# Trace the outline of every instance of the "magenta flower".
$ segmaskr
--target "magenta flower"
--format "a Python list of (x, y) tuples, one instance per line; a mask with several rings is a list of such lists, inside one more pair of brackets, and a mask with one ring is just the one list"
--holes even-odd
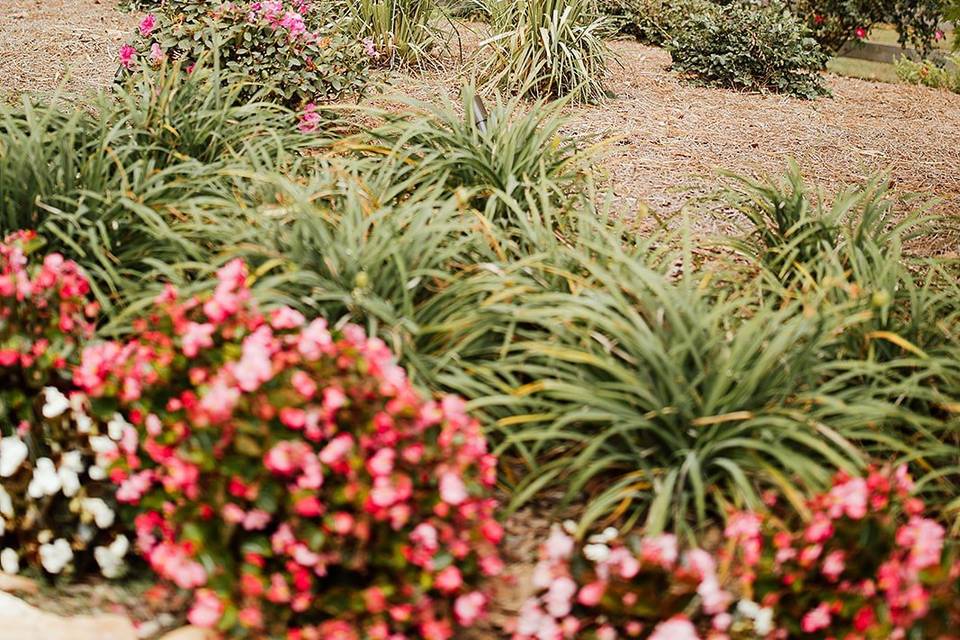
[(148, 14), (143, 18), (139, 24), (139, 31), (142, 37), (148, 37), (154, 30), (156, 26), (156, 19), (154, 15)]
[(135, 48), (128, 44), (124, 44), (119, 51), (120, 62), (123, 67), (129, 70), (134, 66), (134, 62), (137, 52)]

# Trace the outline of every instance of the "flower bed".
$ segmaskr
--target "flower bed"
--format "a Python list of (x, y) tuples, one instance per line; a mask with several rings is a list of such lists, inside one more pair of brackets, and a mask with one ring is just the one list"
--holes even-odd
[(36, 566), (50, 574), (78, 574), (97, 567), (108, 577), (120, 575), (129, 544), (116, 517), (107, 470), (124, 439), (132, 435), (115, 419), (101, 426), (91, 418), (85, 397), (71, 390), (66, 362), (92, 333), (98, 306), (87, 301), (90, 286), (75, 264), (54, 253), (38, 261), (34, 256), (42, 243), (33, 232), (20, 232), (7, 237), (0, 246), (0, 453), (0, 569), (7, 573), (16, 573), (25, 566)]
[(895, 471), (872, 468), (865, 479), (838, 474), (831, 489), (809, 500), (807, 519), (778, 517), (775, 502), (770, 513), (733, 512), (724, 531), (726, 542), (712, 554), (697, 548), (681, 553), (674, 535), (622, 538), (615, 529), (607, 529), (578, 547), (571, 535), (576, 525), (555, 526), (543, 546), (532, 580), (538, 594), (525, 604), (516, 623), (514, 640), (647, 638), (651, 640), (678, 640), (752, 638), (953, 638), (958, 619), (957, 590), (960, 565), (944, 559), (944, 528), (924, 515), (925, 503), (911, 494), (914, 483), (903, 466)]
[(117, 499), (135, 509), (137, 546), (160, 576), (196, 593), (190, 619), (196, 625), (298, 638), (387, 638), (401, 633), (436, 640), (453, 637), (456, 626), (472, 626), (482, 615), (488, 597), (476, 587), (480, 577), (498, 575), (502, 565), (496, 548), (503, 531), (493, 518), (496, 459), (488, 453), (478, 424), (468, 417), (459, 398), (423, 402), (383, 343), (353, 325), (332, 333), (321, 318), (308, 323), (301, 314), (285, 307), (264, 315), (250, 303), (246, 265), (237, 260), (221, 268), (213, 295), (183, 299), (170, 287), (132, 340), (89, 346), (74, 378), (102, 409), (121, 411), (137, 427), (136, 450), (116, 463), (111, 475), (119, 484)]

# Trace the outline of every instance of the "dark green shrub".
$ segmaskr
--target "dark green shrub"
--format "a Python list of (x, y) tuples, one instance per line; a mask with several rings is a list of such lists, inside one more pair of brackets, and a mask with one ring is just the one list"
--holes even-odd
[(709, 0), (605, 0), (601, 5), (602, 11), (611, 17), (616, 25), (618, 33), (634, 37), (642, 42), (654, 45), (661, 45), (670, 40), (682, 24), (693, 15), (716, 9), (717, 5)]
[(777, 92), (810, 99), (827, 93), (820, 73), (828, 58), (805, 26), (784, 9), (775, 7), (763, 8), (742, 4), (737, 4), (690, 16), (669, 44), (674, 69), (691, 78), (708, 85), (744, 90)]

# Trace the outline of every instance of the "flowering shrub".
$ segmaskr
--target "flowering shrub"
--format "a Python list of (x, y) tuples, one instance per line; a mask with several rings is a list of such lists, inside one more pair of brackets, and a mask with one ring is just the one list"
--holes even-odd
[[(941, 565), (945, 531), (938, 523), (924, 516), (924, 502), (910, 495), (913, 484), (904, 466), (895, 471), (872, 469), (866, 479), (838, 474), (831, 489), (809, 501), (810, 520), (794, 527), (771, 516), (748, 513), (735, 514), (729, 521), (725, 535), (737, 543), (735, 555), (742, 588), (761, 604), (775, 610), (777, 624), (785, 637), (866, 638), (943, 637), (931, 629), (942, 629), (942, 616), (955, 615), (957, 606), (949, 591), (956, 585), (956, 571)], [(943, 596), (945, 602), (936, 603), (937, 615), (931, 615), (932, 594)]]
[(307, 0), (268, 0), (253, 2), (210, 3), (197, 0), (167, 0), (156, 13), (147, 14), (140, 22), (134, 43), (122, 46), (119, 61), (127, 70), (134, 70), (141, 63), (159, 65), (169, 57), (185, 60), (187, 68), (215, 47), (222, 64), (229, 70), (247, 76), (251, 83), (251, 94), (265, 85), (273, 88), (278, 102), (295, 109), (312, 102), (323, 102), (363, 93), (368, 83), (367, 71), (371, 56), (360, 41), (344, 32), (341, 18), (334, 18), (315, 7)]
[[(556, 525), (541, 549), (540, 559), (534, 571), (533, 582), (539, 594), (525, 603), (516, 622), (514, 640), (558, 640), (562, 638), (609, 640), (622, 637), (658, 640), (693, 640), (699, 637), (725, 639), (733, 618), (728, 612), (733, 596), (721, 587), (713, 556), (700, 549), (691, 549), (681, 556), (675, 536), (669, 534), (622, 541), (614, 528), (588, 539), (588, 544), (577, 550), (573, 538)], [(755, 626), (759, 633), (771, 628), (768, 614)]]
[(81, 393), (69, 392), (69, 375), (65, 379), (66, 361), (92, 333), (97, 306), (87, 301), (89, 286), (76, 264), (52, 253), (38, 263), (29, 257), (41, 244), (33, 232), (17, 232), (0, 243), (0, 448), (0, 570), (16, 574), (23, 565), (38, 565), (51, 574), (70, 573), (97, 564), (106, 577), (120, 575), (129, 540), (115, 533), (116, 519), (105, 468), (117, 454), (124, 438), (130, 436), (122, 422), (112, 420), (103, 434), (88, 414), (88, 403)]
[(382, 342), (351, 325), (333, 334), (321, 318), (310, 323), (288, 307), (263, 315), (251, 304), (245, 263), (235, 260), (219, 270), (216, 291), (204, 298), (182, 299), (169, 287), (133, 340), (89, 346), (74, 378), (108, 413), (119, 409), (137, 428), (136, 453), (117, 460), (110, 473), (118, 483), (117, 499), (136, 508), (137, 547), (160, 576), (196, 593), (189, 617), (194, 624), (262, 637), (313, 638), (452, 638), (456, 627), (473, 625), (482, 615), (488, 597), (475, 587), (479, 577), (499, 574), (502, 564), (496, 549), (503, 531), (493, 517), (496, 464), (475, 421), (469, 419), (459, 398), (424, 403)]
[(716, 9), (716, 4), (708, 0), (603, 0), (599, 5), (602, 11), (612, 17), (617, 26), (618, 33), (634, 37), (639, 41), (659, 46), (672, 39), (677, 31), (692, 15)]
[(866, 38), (874, 26), (881, 24), (889, 24), (894, 26), (898, 32), (901, 44), (912, 44), (925, 52), (931, 48), (934, 41), (943, 37), (939, 26), (944, 18), (944, 3), (940, 0), (788, 0), (788, 6), (808, 24), (817, 40), (826, 48), (836, 52), (849, 41)]

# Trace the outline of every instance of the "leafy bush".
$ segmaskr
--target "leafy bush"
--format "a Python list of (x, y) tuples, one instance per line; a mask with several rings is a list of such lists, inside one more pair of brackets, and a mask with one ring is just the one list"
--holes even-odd
[(591, 0), (491, 0), (491, 35), (477, 53), (481, 58), (481, 74), (488, 83), (504, 86), (520, 95), (538, 98), (567, 97), (574, 102), (600, 102), (605, 96), (603, 83), (606, 73), (607, 46), (602, 37), (607, 29), (607, 19), (596, 15)]
[(895, 67), (898, 78), (903, 81), (912, 84), (918, 84), (933, 88), (943, 88), (960, 94), (960, 55), (948, 56), (945, 64), (926, 59), (918, 62), (903, 56), (896, 61)]
[(939, 25), (945, 18), (943, 11), (945, 4), (939, 0), (787, 0), (788, 7), (807, 24), (816, 38), (826, 49), (837, 52), (850, 40), (865, 38), (874, 27), (881, 24), (890, 24), (896, 28), (902, 45), (912, 44), (923, 52), (929, 51), (935, 41), (943, 36)]
[(744, 4), (736, 4), (691, 16), (669, 44), (674, 70), (705, 84), (742, 90), (779, 92), (810, 99), (826, 94), (820, 73), (827, 61), (827, 57), (805, 27), (786, 11), (776, 7), (762, 8)]
[(444, 43), (444, 35), (432, 22), (438, 10), (435, 0), (350, 0), (355, 32), (363, 39), (369, 55), (380, 64), (409, 64), (422, 65), (429, 61), (432, 49)]
[(34, 233), (22, 232), (7, 237), (0, 246), (0, 443), (0, 571), (16, 574), (22, 567), (41, 568), (49, 574), (83, 574), (96, 565), (108, 578), (121, 574), (130, 541), (119, 533), (107, 468), (123, 447), (130, 443), (122, 422), (112, 418), (104, 428), (90, 417), (88, 403), (82, 395), (72, 391), (67, 363), (92, 335), (97, 306), (86, 299), (90, 287), (75, 264), (52, 252), (38, 262), (35, 253), (42, 243)]
[(262, 93), (264, 86), (273, 100), (296, 110), (312, 102), (327, 102), (350, 96), (362, 95), (368, 84), (367, 68), (375, 51), (364, 51), (363, 44), (348, 34), (348, 17), (336, 17), (303, 0), (230, 3), (215, 6), (195, 0), (171, 0), (155, 15), (150, 13), (141, 21), (134, 44), (124, 46), (120, 53), (121, 64), (128, 70), (135, 70), (145, 63), (157, 65), (168, 57), (182, 59), (189, 65), (215, 52), (226, 70), (246, 78), (244, 90), (247, 97)]
[(600, 4), (603, 11), (613, 19), (620, 33), (634, 37), (639, 41), (655, 45), (662, 45), (672, 39), (683, 25), (691, 16), (715, 10), (717, 4), (708, 0), (605, 0)]
[(136, 506), (137, 546), (160, 576), (196, 593), (190, 621), (230, 632), (299, 637), (382, 637), (407, 633), (426, 638), (451, 638), (455, 626), (471, 627), (482, 615), (487, 596), (476, 589), (479, 575), (497, 575), (502, 565), (496, 548), (503, 531), (493, 518), (496, 466), (478, 426), (455, 396), (424, 403), (384, 344), (351, 324), (332, 334), (322, 318), (309, 323), (295, 310), (280, 307), (265, 317), (250, 303), (246, 265), (238, 259), (221, 268), (213, 295), (184, 299), (169, 287), (138, 335), (126, 342), (88, 346), (74, 378), (104, 410), (124, 412), (139, 430), (139, 450), (113, 467), (119, 501)]

